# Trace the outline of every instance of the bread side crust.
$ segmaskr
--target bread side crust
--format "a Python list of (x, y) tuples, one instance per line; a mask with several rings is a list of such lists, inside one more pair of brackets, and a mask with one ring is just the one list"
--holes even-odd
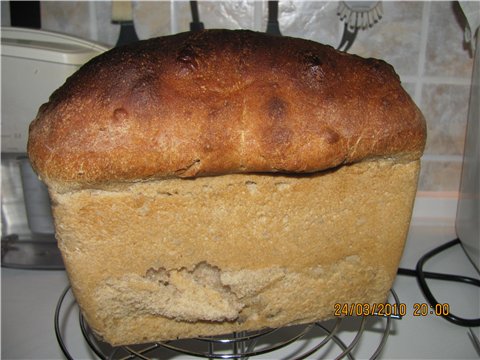
[(90, 326), (110, 343), (115, 345), (219, 334), (321, 320), (333, 317), (334, 303), (376, 303), (384, 301), (395, 277), (408, 229), (418, 179), (419, 161), (401, 162), (382, 160), (363, 162), (316, 174), (300, 176), (237, 174), (203, 178), (158, 180), (109, 189), (87, 189), (66, 193), (52, 192), (57, 236), (75, 296)]
[(297, 173), (314, 172), (375, 157), (390, 157), (407, 160), (419, 159), (425, 145), (425, 122), (419, 110), (401, 86), (399, 78), (391, 66), (380, 60), (360, 58), (311, 41), (286, 37), (276, 37), (249, 31), (210, 30), (197, 33), (186, 33), (142, 41), (130, 46), (112, 49), (86, 64), (52, 95), (49, 102), (41, 107), (30, 128), (28, 151), (33, 167), (44, 181), (58, 191), (90, 187), (97, 184), (137, 181), (174, 177), (193, 177), (230, 173), (275, 172)]

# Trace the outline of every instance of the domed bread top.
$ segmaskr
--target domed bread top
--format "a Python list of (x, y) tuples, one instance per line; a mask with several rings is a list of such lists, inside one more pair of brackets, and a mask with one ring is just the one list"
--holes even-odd
[(383, 61), (351, 55), (312, 41), (241, 30), (207, 30), (156, 38), (113, 49), (89, 61), (52, 94), (48, 103), (42, 105), (30, 128), (28, 151), (34, 169), (47, 184), (65, 189), (122, 182), (175, 177), (190, 177), (231, 173), (264, 172), (298, 173), (315, 172), (366, 159), (392, 157), (402, 160), (417, 160), (423, 152), (426, 134), (424, 118), (404, 89), (392, 67)]

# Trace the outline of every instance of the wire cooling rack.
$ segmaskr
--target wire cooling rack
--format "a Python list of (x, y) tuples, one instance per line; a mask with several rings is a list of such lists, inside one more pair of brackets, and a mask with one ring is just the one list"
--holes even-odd
[[(401, 315), (379, 316), (340, 317), (333, 320), (304, 325), (292, 326), (279, 329), (269, 329), (251, 332), (242, 332), (221, 336), (162, 342), (138, 345), (113, 347), (99, 339), (89, 327), (78, 308), (69, 287), (62, 292), (58, 301), (55, 313), (55, 330), (59, 346), (67, 359), (76, 359), (67, 345), (66, 322), (68, 317), (78, 316), (78, 325), (81, 331), (80, 339), (72, 339), (83, 341), (90, 347), (92, 358), (125, 360), (136, 359), (151, 360), (158, 359), (195, 359), (199, 358), (212, 359), (233, 359), (246, 360), (251, 358), (256, 360), (265, 359), (290, 359), (294, 360), (331, 358), (336, 359), (354, 359), (354, 353), (362, 336), (367, 332), (376, 332), (377, 347), (370, 352), (370, 359), (378, 358), (387, 340), (391, 327), (391, 318), (401, 319)], [(397, 294), (391, 289), (390, 303), (400, 304)], [(77, 311), (72, 311), (75, 306)]]

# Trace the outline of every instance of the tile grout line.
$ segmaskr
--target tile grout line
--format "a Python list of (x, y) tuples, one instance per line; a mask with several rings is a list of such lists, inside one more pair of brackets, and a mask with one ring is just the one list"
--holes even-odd
[(90, 1), (88, 5), (88, 14), (90, 21), (90, 29), (89, 27), (90, 33), (90, 38), (96, 41), (99, 41), (99, 36), (97, 22), (97, 15), (96, 2), (94, 1)]
[(171, 34), (176, 34), (177, 32), (177, 22), (176, 13), (177, 13), (175, 4), (175, 0), (171, 0), (169, 1), (170, 7), (170, 30)]
[[(470, 86), (471, 82), (471, 79), (462, 77), (434, 76), (424, 76), (420, 79), (423, 84), (435, 84), (458, 85), (465, 85)], [(416, 84), (419, 80), (416, 76), (406, 75), (404, 76), (400, 75), (401, 81), (404, 83), (412, 83)]]
[(463, 157), (462, 155), (458, 155), (438, 154), (430, 154), (426, 153), (421, 158), (422, 162), (455, 162), (462, 163), (463, 161)]
[(253, 26), (256, 31), (262, 31), (263, 19), (263, 13), (264, 5), (265, 1), (255, 1), (254, 4), (254, 22)]
[(428, 35), (430, 15), (430, 11), (431, 7), (430, 2), (426, 2), (423, 4), (422, 15), (422, 24), (420, 40), (420, 45), (419, 62), (417, 72), (417, 78), (415, 90), (415, 100), (420, 108), (422, 104), (422, 98), (423, 78), (426, 61), (426, 56), (428, 39)]

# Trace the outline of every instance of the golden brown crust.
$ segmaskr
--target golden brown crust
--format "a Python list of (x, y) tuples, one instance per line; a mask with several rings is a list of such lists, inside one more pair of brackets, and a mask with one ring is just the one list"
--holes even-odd
[(401, 86), (399, 79), (391, 66), (380, 60), (360, 58), (311, 41), (244, 31), (210, 30), (197, 33), (186, 33), (143, 41), (130, 46), (115, 48), (87, 63), (50, 97), (50, 101), (42, 106), (37, 117), (30, 126), (28, 152), (36, 172), (50, 185), (79, 187), (99, 183), (169, 177), (187, 177), (241, 172), (313, 172), (373, 157), (397, 157), (412, 160), (420, 157), (425, 143), (425, 122), (419, 110)]

